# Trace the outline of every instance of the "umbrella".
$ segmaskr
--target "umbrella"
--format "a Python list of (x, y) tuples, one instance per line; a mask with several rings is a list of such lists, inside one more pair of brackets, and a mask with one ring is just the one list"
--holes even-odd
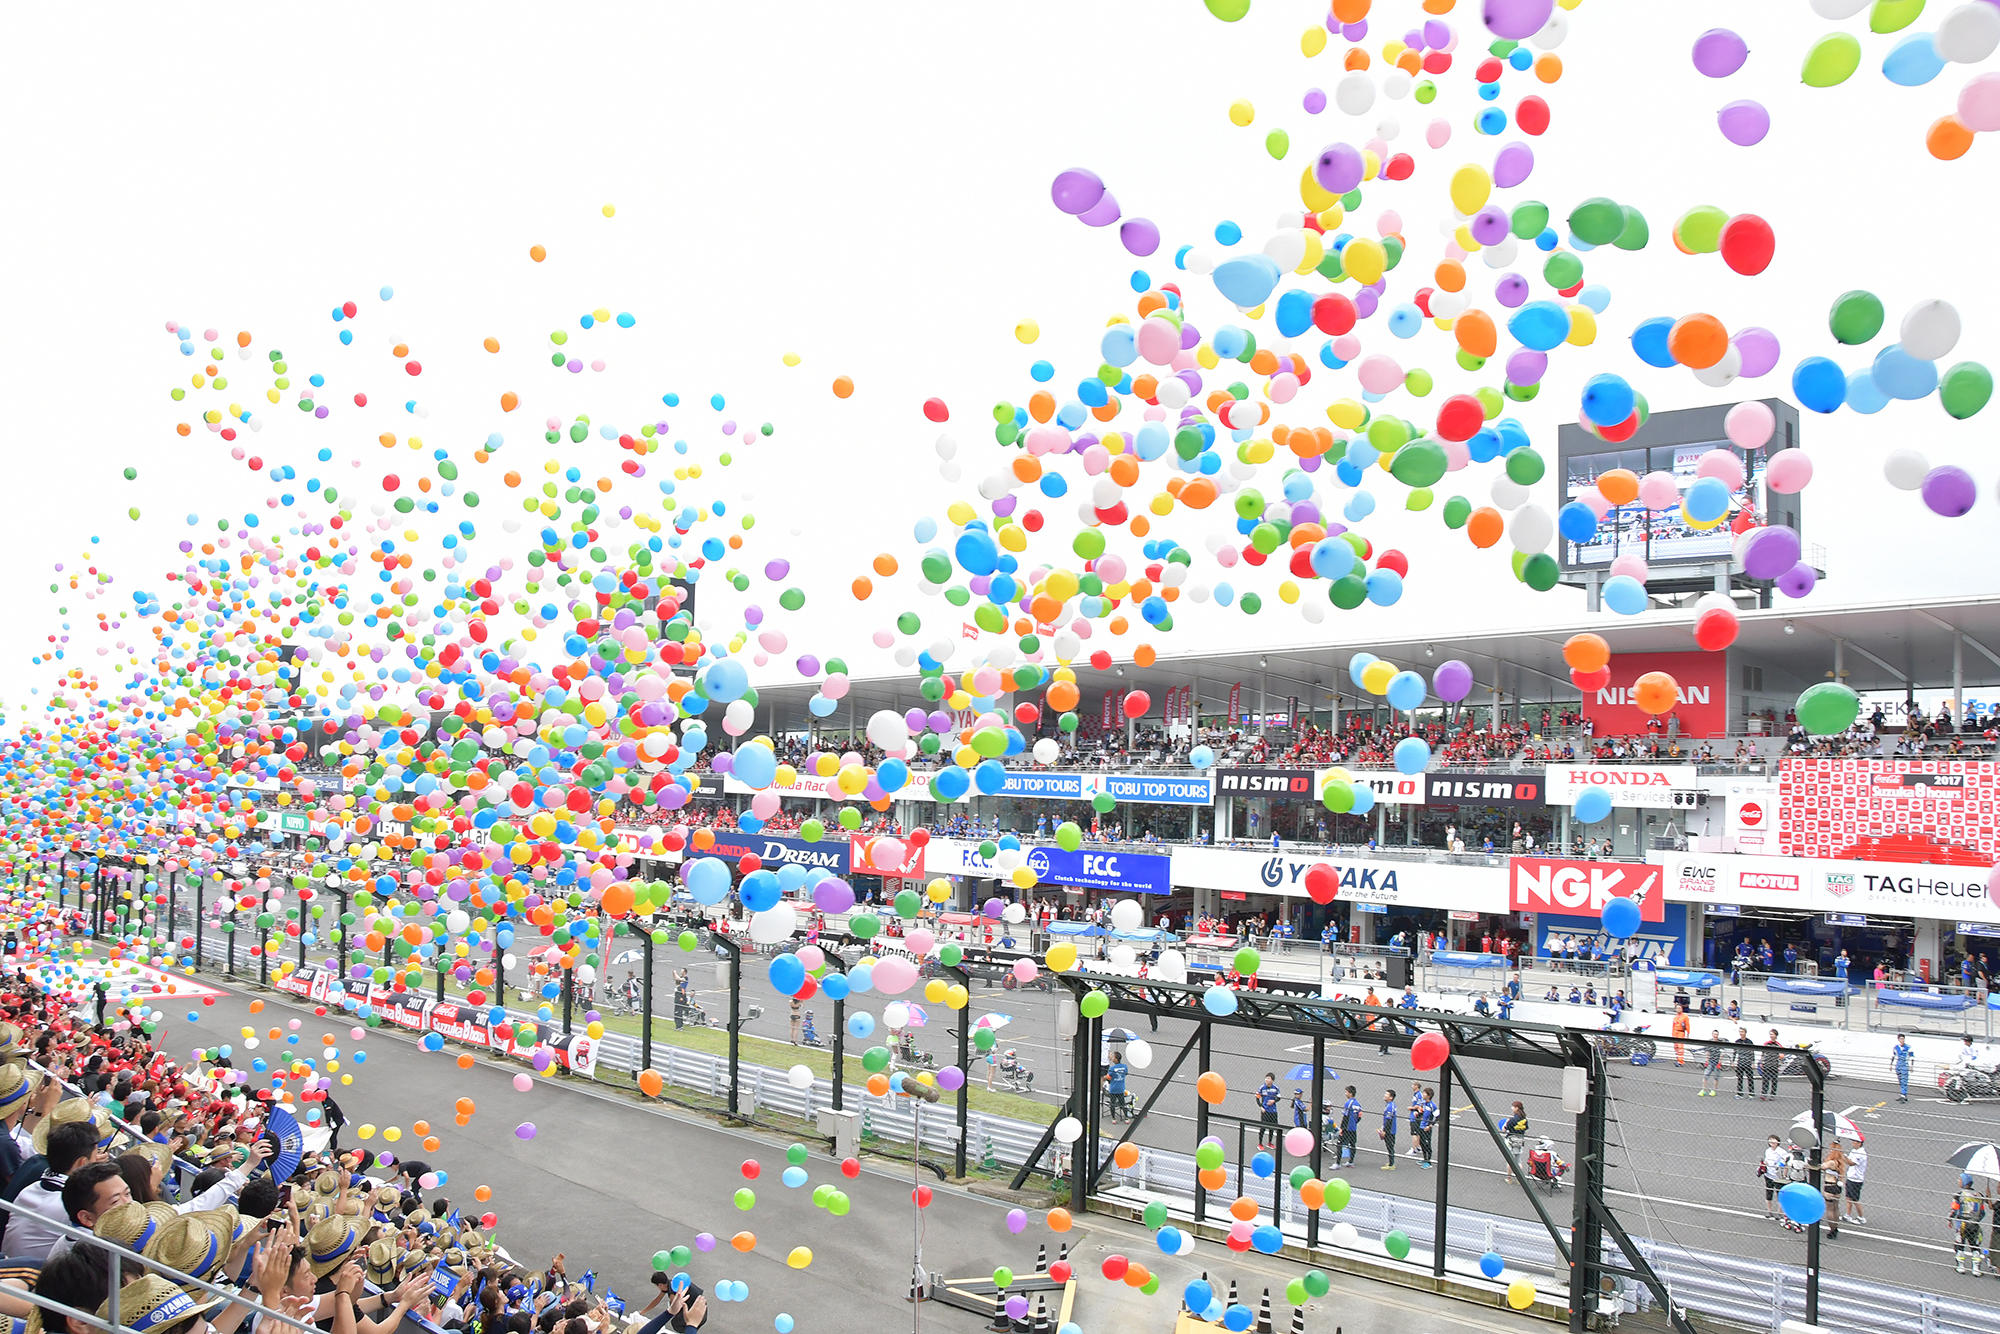
[(973, 1026), (975, 1030), (986, 1029), (996, 1031), (1006, 1026), (1012, 1022), (1012, 1016), (996, 1012), (980, 1016)]
[(639, 961), (642, 957), (641, 951), (637, 949), (628, 949), (615, 956), (611, 961), (612, 965), (616, 965)]
[(928, 1022), (928, 1013), (921, 1004), (910, 1003), (906, 1005), (907, 1015), (906, 1027), (912, 1029), (924, 1027)]
[(1968, 1142), (1948, 1156), (1945, 1161), (1965, 1174), (1989, 1177), (2000, 1181), (2000, 1146), (1990, 1142)]
[(1139, 1037), (1133, 1030), (1121, 1027), (1114, 1027), (1103, 1030), (1102, 1040), (1108, 1043), (1123, 1043), (1135, 1040)]
[[(1851, 1113), (1860, 1108), (1850, 1108), (1842, 1112), (1824, 1111), (1820, 1129), (1830, 1133), (1837, 1139), (1861, 1142), (1866, 1138), (1851, 1117)], [(1811, 1114), (1808, 1110), (1797, 1115), (1792, 1122), (1792, 1128), (1811, 1136), (1817, 1143), (1819, 1136), (1813, 1131)]]
[[(1285, 1076), (1285, 1080), (1311, 1080), (1313, 1073), (1313, 1067), (1311, 1063), (1302, 1063), (1292, 1066)], [(1335, 1080), (1339, 1079), (1339, 1073), (1329, 1065), (1325, 1068), (1325, 1077), (1330, 1080)]]

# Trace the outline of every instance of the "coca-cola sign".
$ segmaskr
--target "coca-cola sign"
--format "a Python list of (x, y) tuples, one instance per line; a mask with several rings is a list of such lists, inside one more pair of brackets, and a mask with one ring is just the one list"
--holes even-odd
[(1659, 923), (1665, 920), (1661, 868), (1646, 863), (1517, 857), (1510, 860), (1510, 906), (1514, 911), (1579, 915), (1599, 913), (1613, 897), (1628, 897), (1639, 903), (1642, 921)]

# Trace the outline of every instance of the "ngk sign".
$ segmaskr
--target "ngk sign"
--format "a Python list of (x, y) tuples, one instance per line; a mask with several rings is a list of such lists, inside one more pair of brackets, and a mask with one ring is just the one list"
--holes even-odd
[(1598, 914), (1612, 897), (1630, 897), (1640, 904), (1642, 921), (1658, 923), (1665, 920), (1661, 867), (1642, 863), (1518, 857), (1510, 861), (1510, 907), (1515, 911), (1577, 915)]

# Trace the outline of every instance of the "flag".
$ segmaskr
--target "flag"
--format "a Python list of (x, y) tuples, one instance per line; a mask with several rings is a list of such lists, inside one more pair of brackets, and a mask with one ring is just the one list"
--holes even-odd
[(1240, 721), (1241, 688), (1241, 682), (1232, 684), (1229, 696), (1228, 714), (1231, 722), (1234, 723)]
[(1101, 712), (1101, 729), (1108, 732), (1111, 725), (1113, 704), (1113, 691), (1107, 690), (1103, 698)]
[(961, 622), (961, 638), (966, 639), (977, 640), (980, 636), (981, 630), (976, 624)]

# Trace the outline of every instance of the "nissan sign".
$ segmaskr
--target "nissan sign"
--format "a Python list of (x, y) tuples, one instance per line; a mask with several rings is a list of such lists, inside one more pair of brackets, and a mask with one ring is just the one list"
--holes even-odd
[(1662, 868), (1644, 863), (1519, 857), (1510, 860), (1510, 906), (1514, 911), (1582, 915), (1599, 913), (1612, 898), (1632, 898), (1641, 908), (1641, 921), (1658, 923), (1665, 921)]

